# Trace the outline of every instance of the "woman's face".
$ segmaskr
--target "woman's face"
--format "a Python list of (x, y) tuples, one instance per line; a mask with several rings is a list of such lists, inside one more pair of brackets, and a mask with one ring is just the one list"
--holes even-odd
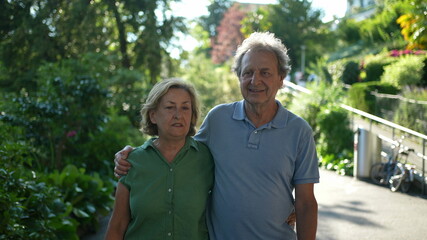
[(190, 94), (184, 89), (176, 88), (172, 88), (162, 97), (156, 109), (150, 112), (150, 118), (151, 122), (157, 125), (160, 138), (166, 138), (170, 140), (180, 140), (186, 137), (189, 131), (191, 123), (192, 115), (192, 104)]

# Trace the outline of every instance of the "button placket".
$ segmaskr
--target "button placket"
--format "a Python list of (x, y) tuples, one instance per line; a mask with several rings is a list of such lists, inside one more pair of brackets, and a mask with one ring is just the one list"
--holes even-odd
[(263, 131), (259, 130), (253, 130), (250, 135), (248, 140), (248, 144), (247, 146), (248, 148), (257, 149), (259, 148), (261, 133)]
[(174, 189), (174, 177), (175, 169), (173, 165), (169, 165), (168, 177), (167, 182), (167, 190), (166, 190), (168, 194), (167, 202), (168, 202), (169, 209), (166, 214), (166, 220), (167, 224), (166, 226), (167, 236), (169, 239), (172, 235), (173, 231), (173, 202), (172, 204)]

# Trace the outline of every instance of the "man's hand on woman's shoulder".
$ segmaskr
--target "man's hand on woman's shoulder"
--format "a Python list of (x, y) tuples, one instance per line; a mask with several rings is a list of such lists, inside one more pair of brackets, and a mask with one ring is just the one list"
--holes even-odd
[(122, 176), (127, 174), (131, 166), (131, 165), (127, 160), (127, 158), (130, 152), (134, 150), (134, 148), (128, 145), (121, 150), (115, 154), (114, 162), (115, 164), (114, 173), (115, 177), (119, 178)]

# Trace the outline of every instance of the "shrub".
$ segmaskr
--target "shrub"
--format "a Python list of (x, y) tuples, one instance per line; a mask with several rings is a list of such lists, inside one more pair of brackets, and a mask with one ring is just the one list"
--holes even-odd
[(353, 132), (350, 127), (348, 112), (337, 106), (330, 106), (329, 108), (325, 108), (317, 115), (317, 126), (319, 134), (316, 147), (320, 156), (320, 166), (324, 167), (330, 170), (334, 170), (341, 175), (352, 175), (353, 171)]
[(318, 145), (319, 153), (322, 155), (336, 154), (340, 154), (346, 151), (349, 152), (353, 150), (353, 132), (350, 128), (350, 123), (347, 111), (337, 106), (331, 106), (327, 108), (323, 108), (321, 112), (317, 116), (316, 123), (317, 121), (317, 132), (319, 132)]
[(367, 82), (374, 81), (380, 81), (381, 77), (384, 72), (384, 67), (396, 61), (396, 59), (392, 57), (389, 57), (385, 54), (379, 54), (377, 55), (371, 55), (365, 58), (364, 63), (363, 69), (365, 77), (364, 77), (363, 81)]
[(351, 88), (349, 89), (348, 94), (347, 103), (351, 106), (360, 110), (373, 114), (377, 113), (376, 112), (375, 96), (370, 93), (376, 91), (380, 93), (392, 94), (396, 94), (400, 91), (395, 87), (387, 83), (383, 83), (376, 81), (374, 82), (369, 82), (357, 83), (353, 84)]
[(423, 77), (424, 66), (425, 62), (426, 56), (407, 55), (405, 56), (399, 57), (397, 61), (385, 67), (385, 71), (382, 77), (381, 76), (381, 81), (391, 84), (397, 87), (401, 87), (407, 85), (420, 85), (424, 84)]
[(342, 78), (345, 67), (345, 63), (348, 61), (344, 59), (341, 59), (328, 64), (327, 68), (327, 72), (329, 73), (331, 77), (333, 82), (339, 82)]
[[(318, 129), (317, 126), (317, 115), (324, 107), (328, 107), (340, 101), (344, 93), (341, 89), (339, 85), (328, 84), (324, 82), (320, 82), (319, 84), (313, 83), (309, 84), (308, 87), (312, 92), (311, 94), (307, 94), (301, 93), (294, 97), (292, 102), (289, 107), (291, 111), (305, 119), (314, 130)], [(315, 136), (317, 139), (318, 132), (315, 131)]]
[[(420, 104), (413, 101), (406, 101), (400, 100), (394, 115), (394, 121), (398, 124), (419, 132), (425, 134), (427, 127), (427, 104)], [(406, 88), (403, 92), (403, 96), (409, 99), (427, 102), (427, 89), (417, 88)]]
[(2, 137), (0, 147), (0, 239), (78, 239), (76, 232), (78, 224), (74, 219), (69, 216), (72, 208), (70, 203), (63, 201), (61, 192), (57, 188), (43, 182), (40, 178), (39, 173), (32, 171), (27, 168), (38, 161), (34, 161), (32, 152), (33, 148), (22, 141), (11, 141), (9, 135), (20, 132), (19, 128), (0, 124), (0, 133)]
[(99, 216), (108, 214), (111, 210), (113, 199), (111, 195), (113, 191), (113, 184), (108, 181), (104, 182), (96, 172), (92, 175), (86, 174), (84, 169), (77, 169), (74, 165), (69, 165), (60, 172), (56, 171), (48, 175), (31, 170), (34, 164), (39, 162), (33, 158), (37, 156), (32, 153), (34, 148), (25, 142), (9, 137), (9, 134), (15, 134), (20, 132), (19, 128), (0, 123), (0, 135), (6, 138), (0, 139), (0, 240), (4, 235), (6, 239), (78, 239), (78, 231), (82, 234), (89, 230), (93, 231), (97, 229)]
[(79, 230), (80, 234), (86, 233), (88, 231), (95, 231), (98, 227), (98, 217), (107, 215), (111, 210), (113, 202), (112, 191), (113, 193), (113, 185), (109, 183), (104, 183), (96, 172), (92, 175), (85, 174), (85, 169), (81, 168), (79, 169), (73, 165), (68, 165), (60, 172), (56, 170), (51, 174), (44, 176), (43, 180), (47, 183), (60, 189), (63, 196), (64, 201), (72, 204), (72, 212), (71, 216), (75, 218), (79, 223)]
[(338, 156), (334, 154), (330, 154), (325, 156), (321, 156), (320, 159), (320, 166), (326, 169), (336, 171), (338, 174), (343, 175), (353, 176), (354, 163), (353, 158), (353, 153), (351, 152), (347, 152), (346, 155)]
[(359, 65), (357, 62), (353, 61), (348, 61), (344, 68), (344, 69), (341, 79), (343, 83), (351, 85), (359, 81), (360, 70)]

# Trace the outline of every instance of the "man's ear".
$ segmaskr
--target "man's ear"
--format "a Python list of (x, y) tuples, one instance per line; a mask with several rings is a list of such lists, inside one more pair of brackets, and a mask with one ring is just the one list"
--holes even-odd
[(282, 88), (284, 87), (284, 83), (285, 79), (284, 75), (280, 75), (281, 80), (280, 80)]

